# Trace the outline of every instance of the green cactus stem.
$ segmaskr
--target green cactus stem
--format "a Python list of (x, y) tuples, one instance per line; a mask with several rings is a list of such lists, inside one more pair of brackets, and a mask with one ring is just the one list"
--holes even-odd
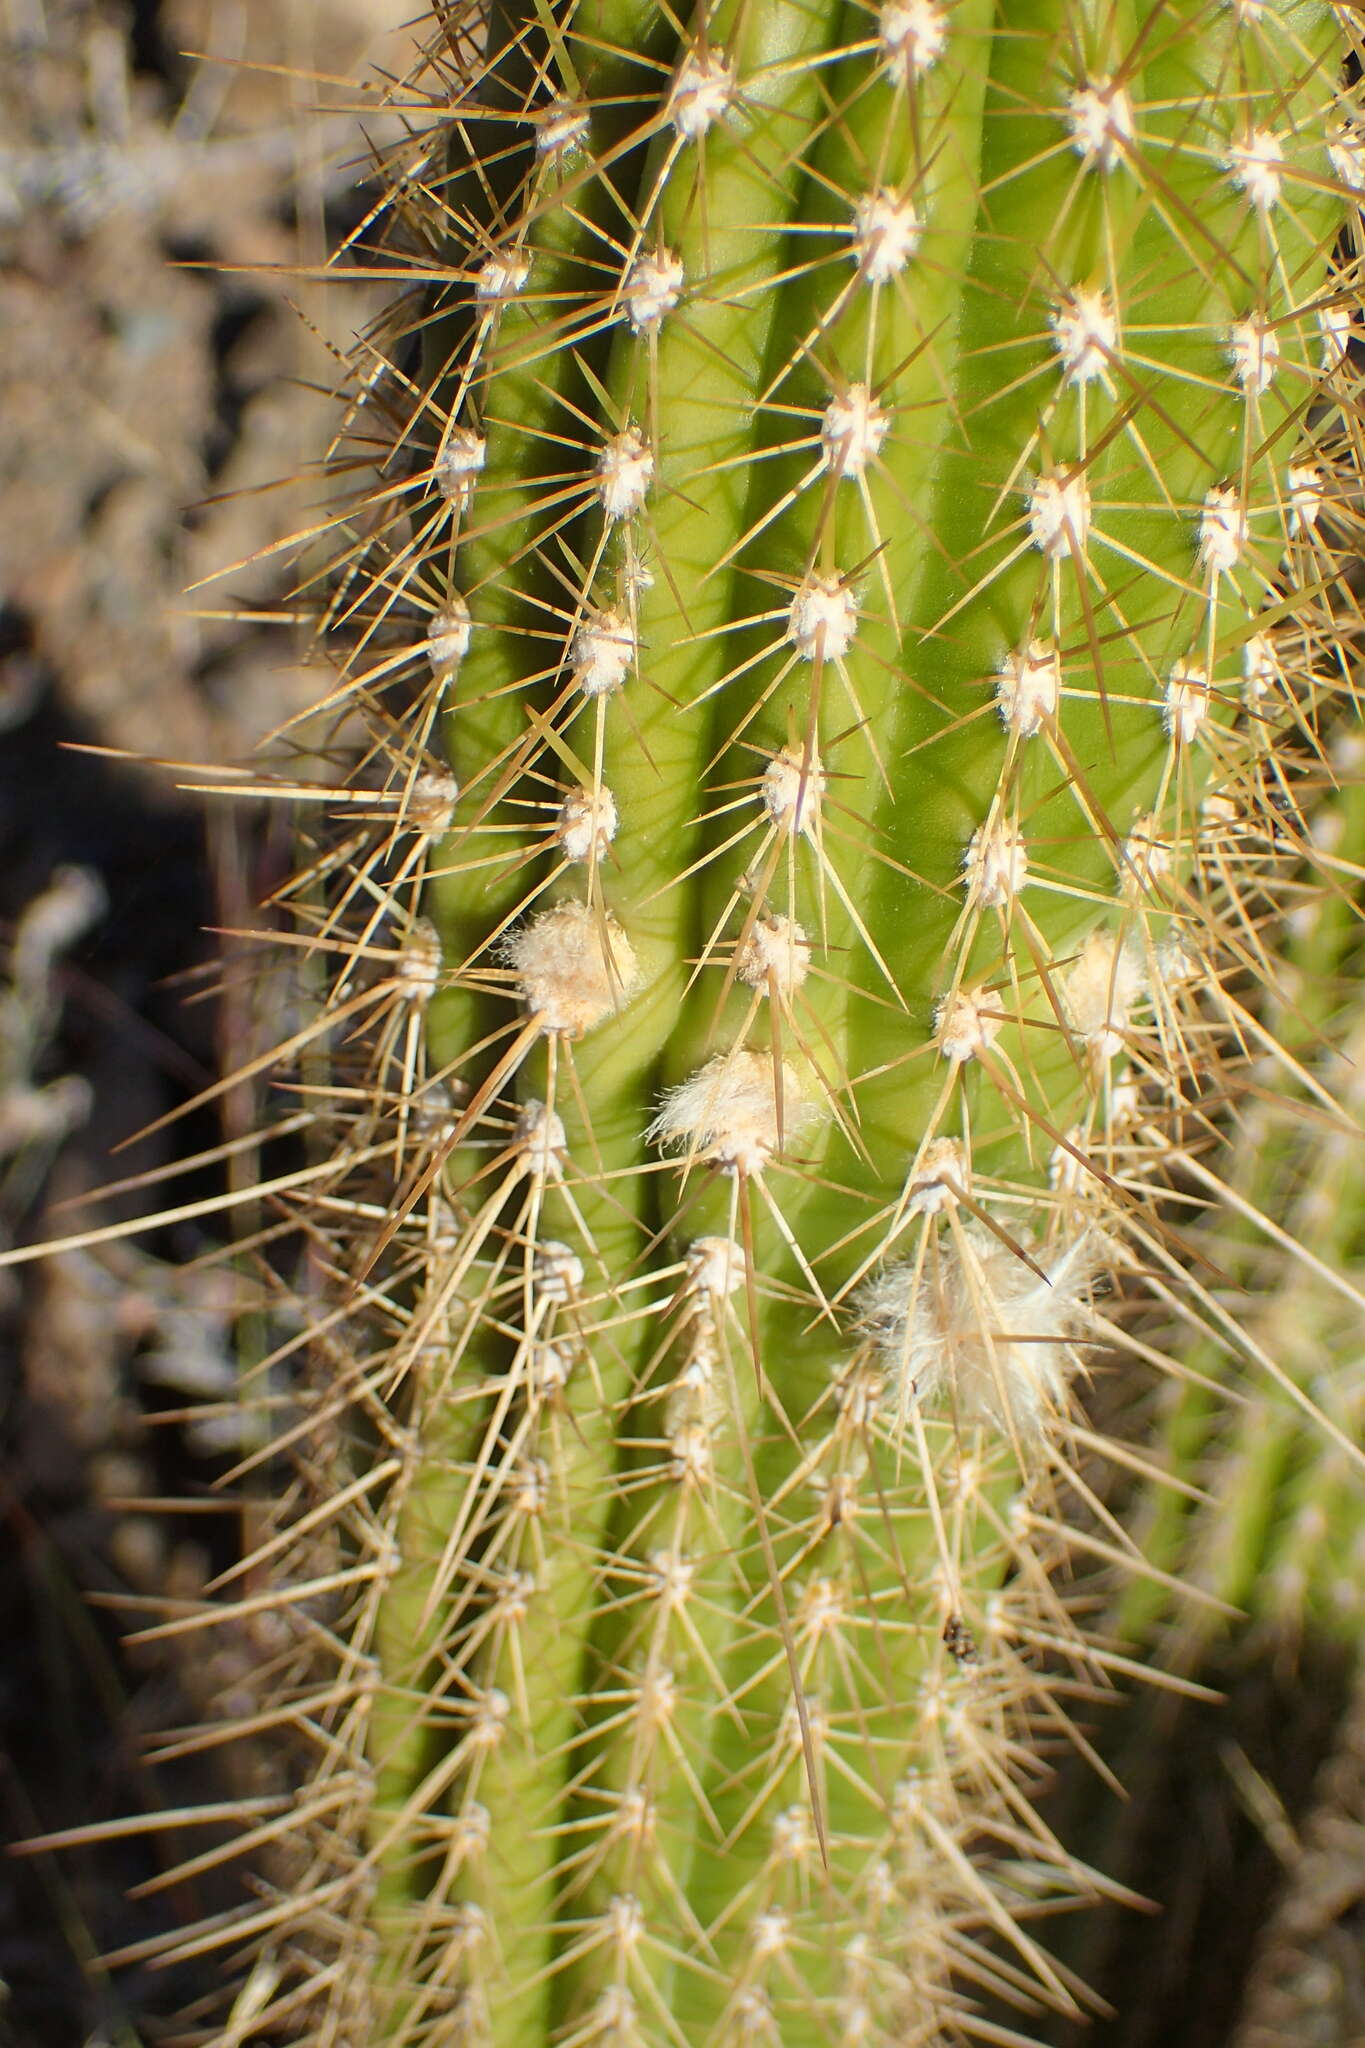
[[(1342, 1641), (1358, 1655), (1365, 1532), (1355, 1456), (1365, 1416), (1359, 1337), (1365, 1300), (1365, 1191), (1361, 1147), (1363, 1027), (1358, 1000), (1363, 949), (1357, 885), (1365, 868), (1365, 795), (1359, 730), (1348, 726), (1328, 751), (1329, 791), (1312, 805), (1296, 796), (1291, 816), (1313, 815), (1314, 863), (1333, 885), (1324, 890), (1291, 869), (1281, 883), (1288, 926), (1270, 987), (1258, 992), (1250, 1038), (1255, 1084), (1235, 1151), (1221, 1171), (1196, 1163), (1192, 1193), (1212, 1198), (1207, 1259), (1223, 1298), (1237, 1303), (1233, 1328), (1275, 1366), (1231, 1412), (1217, 1400), (1213, 1383), (1226, 1374), (1226, 1339), (1216, 1324), (1187, 1356), (1198, 1377), (1162, 1389), (1162, 1435), (1171, 1469), (1194, 1482), (1205, 1497), (1169, 1494), (1146, 1502), (1143, 1552), (1180, 1582), (1196, 1585), (1246, 1620), (1253, 1640), (1297, 1642), (1309, 1631)], [(1124, 1634), (1150, 1638), (1160, 1621), (1172, 1632), (1166, 1657), (1183, 1663), (1209, 1647), (1210, 1610), (1174, 1614), (1155, 1581), (1126, 1588), (1120, 1611)], [(1235, 979), (1223, 998), (1230, 1013), (1239, 1003)]]
[[(1117, 1065), (1167, 1018), (1171, 963), (1197, 944), (1200, 797), (1263, 744), (1242, 706), (1261, 612), (1323, 573), (1321, 479), (1299, 445), (1332, 327), (1326, 260), (1344, 211), (1329, 143), (1340, 26), (1315, 10), (838, 9), (718, 6), (675, 30), (612, 6), (492, 19), (489, 61), (435, 188), (474, 293), (445, 292), (426, 359), (431, 480), (391, 580), (470, 622), (443, 724), (461, 800), (428, 897), (453, 983), (431, 1004), (431, 1056), (462, 1102), (422, 1186), (444, 1180), (481, 1249), (441, 1288), (453, 1355), (407, 1496), (384, 1664), (399, 1701), (378, 1714), (376, 1846), (395, 2041), (429, 2039), (450, 2005), (473, 2040), (914, 2039), (956, 2025), (951, 1926), (996, 1923), (1008, 1960), (968, 1968), (1068, 2006), (1067, 1988), (964, 1847), (992, 1827), (1046, 1871), (1041, 1892), (1076, 1882), (1007, 1781), (1010, 1726), (1039, 1711), (1020, 1653), (1031, 1629), (1071, 1638), (1030, 1546), (1030, 1492), (1051, 1473), (1103, 1229), (1116, 1206)], [(413, 1852), (414, 1802), (438, 1802), (460, 1850)]]
[[(1239, 916), (1274, 809), (1276, 745), (1347, 693), (1339, 627), (1354, 509), (1348, 354), (1353, 275), (1341, 238), (1365, 179), (1344, 8), (1279, 0), (992, 0), (725, 0), (683, 16), (613, 0), (492, 6), (472, 73), (467, 20), (438, 8), (425, 66), (397, 98), (425, 118), (398, 156), (388, 205), (407, 299), (368, 344), (338, 461), (363, 481), (339, 521), (333, 708), (366, 721), (376, 830), (307, 865), (304, 925), (334, 984), (295, 1044), (336, 1047), (337, 1183), (314, 1184), (307, 1224), (341, 1280), (286, 1449), (300, 1461), (259, 1561), (278, 1634), (269, 1711), (292, 1711), (303, 1791), (270, 1895), (180, 1940), (252, 1959), (227, 2038), (351, 2048), (702, 2048), (1025, 2040), (985, 2008), (1078, 2012), (1086, 1993), (1048, 1959), (1036, 1921), (1106, 1888), (1056, 1840), (1034, 1800), (1046, 1746), (1085, 1741), (1074, 1718), (1128, 1668), (1069, 1590), (1068, 1555), (1145, 1567), (1088, 1487), (1079, 1389), (1123, 1326), (1104, 1288), (1178, 1288), (1181, 1252), (1159, 1191), (1219, 1053), (1207, 999), (1222, 960), (1258, 961)], [(1249, 821), (1230, 861), (1210, 801)]]

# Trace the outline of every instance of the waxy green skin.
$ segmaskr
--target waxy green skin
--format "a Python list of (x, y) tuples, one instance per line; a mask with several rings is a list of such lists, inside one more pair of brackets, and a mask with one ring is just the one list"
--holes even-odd
[[(1348, 894), (1334, 891), (1304, 902), (1282, 948), (1281, 981), (1261, 1022), (1301, 1075), (1344, 1081), (1337, 1115), (1320, 1123), (1321, 1099), (1305, 1119), (1302, 1087), (1289, 1082), (1255, 1107), (1250, 1133), (1227, 1177), (1233, 1190), (1213, 1243), (1229, 1297), (1233, 1283), (1246, 1291), (1234, 1323), (1286, 1377), (1281, 1384), (1265, 1378), (1238, 1413), (1224, 1412), (1210, 1384), (1220, 1360), (1195, 1353), (1200, 1380), (1164, 1390), (1160, 1438), (1170, 1465), (1217, 1502), (1216, 1512), (1186, 1494), (1151, 1500), (1141, 1532), (1144, 1554), (1176, 1580), (1195, 1584), (1219, 1603), (1193, 1617), (1172, 1615), (1168, 1590), (1155, 1580), (1126, 1589), (1120, 1611), (1125, 1635), (1139, 1641), (1170, 1623), (1181, 1629), (1187, 1661), (1243, 1614), (1297, 1643), (1307, 1626), (1359, 1653), (1361, 1487), (1352, 1448), (1359, 1445), (1363, 1395), (1356, 1360), (1364, 1251), (1365, 1159), (1359, 1139), (1362, 935), (1358, 908)], [(1358, 737), (1348, 727), (1317, 825), (1343, 875), (1365, 867), (1365, 782), (1361, 781)]]
[[(928, 1574), (935, 1554), (918, 1462), (869, 1448), (885, 1529), (856, 1540), (820, 1527), (790, 1476), (831, 1426), (831, 1374), (853, 1355), (847, 1313), (823, 1313), (766, 1204), (770, 1192), (828, 1300), (869, 1256), (926, 1134), (970, 1128), (974, 1167), (1029, 1238), (1045, 1227), (1048, 1156), (1094, 1100), (1095, 1082), (1047, 990), (1098, 918), (1156, 941), (1196, 860), (1197, 800), (1217, 745), (1175, 746), (1160, 715), (1172, 663), (1214, 652), (1215, 730), (1234, 719), (1241, 649), (1281, 552), (1276, 523), (1313, 367), (1305, 320), (1342, 211), (1323, 140), (1338, 34), (1325, 9), (1276, 9), (1251, 30), (1227, 8), (1093, 9), (962, 0), (936, 65), (908, 92), (881, 69), (872, 13), (809, 3), (716, 8), (704, 39), (734, 64), (736, 101), (698, 143), (678, 136), (665, 99), (685, 38), (632, 5), (579, 6), (542, 73), (591, 116), (577, 148), (533, 163), (514, 122), (468, 124), (467, 141), (503, 160), (482, 180), (453, 146), (450, 217), (471, 216), (486, 182), (532, 261), (527, 293), (484, 322), (479, 362), (462, 363), (470, 325), (456, 305), (427, 336), (433, 435), (461, 394), (488, 447), (473, 499), (426, 565), (467, 599), (475, 626), (444, 725), (461, 815), (427, 899), (453, 980), (430, 1012), (431, 1062), (476, 1089), (524, 1013), (491, 940), (517, 924), (530, 889), (556, 867), (544, 848), (550, 784), (601, 772), (620, 824), (594, 881), (637, 952), (641, 979), (617, 1013), (553, 1056), (572, 1200), (550, 1185), (534, 1207), (540, 1236), (588, 1245), (581, 1356), (553, 1411), (554, 1486), (525, 1619), (441, 1681), (446, 1699), (494, 1686), (516, 1703), (505, 1737), (471, 1766), (422, 1711), (423, 1690), (481, 1613), (478, 1562), (502, 1511), (494, 1501), (463, 1577), (432, 1587), (472, 1484), (490, 1485), (489, 1414), (514, 1417), (515, 1298), (462, 1341), (446, 1400), (427, 1415), (380, 1634), (397, 1691), (375, 1714), (381, 1982), (419, 1961), (438, 1858), (402, 1835), (425, 1773), (450, 1812), (474, 1769), (489, 1845), (450, 1888), (484, 1915), (489, 2039), (574, 2041), (619, 1967), (581, 1931), (639, 1888), (651, 1935), (630, 1961), (642, 2041), (732, 2039), (749, 1929), (739, 1902), (763, 1885), (775, 1813), (810, 1798), (801, 1744), (761, 1790), (753, 1777), (793, 1696), (771, 1568), (781, 1570), (784, 1609), (819, 1572), (858, 1576), (857, 1654), (818, 1689), (837, 1727), (860, 1732), (876, 1770), (817, 1774), (827, 1854), (799, 1923), (800, 1977), (768, 1986), (784, 2048), (839, 2033), (847, 1934), (898, 1939), (866, 1903), (891, 1786), (932, 1754), (919, 1681), (943, 1660)], [(664, 1163), (646, 1135), (664, 1090), (731, 1045), (752, 1006), (723, 972), (765, 822), (757, 783), (768, 758), (794, 740), (826, 768), (825, 836), (778, 847), (770, 905), (801, 918), (817, 956), (795, 1012), (832, 1100), (762, 1180)], [(740, 1232), (756, 1274), (729, 1320), (713, 1502), (689, 1527), (689, 1628), (669, 1638), (679, 1707), (652, 1794), (665, 1890), (620, 1846), (573, 1865), (632, 1771), (632, 1691), (647, 1563), (682, 1513), (662, 1446), (680, 1254), (696, 1236)], [(599, 565), (586, 599), (615, 605), (632, 557), (651, 575), (635, 592), (640, 661), (618, 697), (576, 707), (565, 655), (585, 564)], [(963, 853), (1006, 781), (1030, 850), (1029, 942), (986, 909), (963, 931)], [(993, 704), (1001, 663), (1039, 636), (1062, 647), (1064, 747), (1009, 739)], [(887, 442), (862, 484), (819, 476), (765, 523), (814, 466), (822, 407), (858, 381), (892, 414)], [(1063, 286), (1106, 290), (1121, 321), (1118, 358), (1082, 391), (1064, 388), (1048, 314)], [(946, 1122), (935, 1004), (985, 978), (1007, 1023), (994, 1065), (962, 1075)], [(861, 613), (847, 664), (800, 658), (783, 636), (790, 595), (806, 573), (849, 576)], [(873, 285), (849, 250), (853, 199), (879, 189), (910, 192), (924, 226), (907, 271)], [(1094, 514), (1084, 558), (1050, 562), (1028, 536), (1027, 491), (1038, 474), (1083, 462)], [(601, 440), (634, 421), (651, 440), (658, 468), (645, 513), (607, 534), (592, 488)], [(622, 249), (647, 198), (640, 248), (682, 257), (684, 296), (655, 333), (635, 334), (615, 298)], [(1100, 76), (1123, 78), (1137, 131), (1110, 168), (1083, 162), (1063, 118), (1069, 90)], [(1245, 561), (1212, 590), (1197, 549), (1205, 493), (1232, 482), (1263, 512)], [(1121, 839), (1158, 801), (1176, 834), (1173, 895), (1121, 909)], [(1244, 104), (1286, 135), (1285, 205), (1263, 215), (1226, 171)], [(1230, 372), (1227, 330), (1252, 311), (1281, 328), (1277, 392), (1253, 406)], [(489, 1145), (472, 1129), (446, 1167), (474, 1219)], [(543, 1041), (499, 1093), (502, 1105), (549, 1092)], [(534, 11), (494, 10), (493, 48), (537, 47)], [(870, 1990), (879, 2039), (902, 2038), (907, 1988)], [(389, 2039), (422, 2039), (428, 2005), (395, 1992)], [(580, 868), (554, 877), (544, 902), (584, 895)], [(982, 1583), (1004, 1562), (997, 1534), (980, 1536)]]

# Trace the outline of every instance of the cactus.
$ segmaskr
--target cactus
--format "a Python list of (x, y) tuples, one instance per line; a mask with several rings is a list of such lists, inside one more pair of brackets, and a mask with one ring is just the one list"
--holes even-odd
[[(1358, 1655), (1364, 1539), (1355, 1452), (1362, 1436), (1361, 1311), (1362, 1152), (1359, 1142), (1365, 1024), (1360, 1010), (1361, 920), (1351, 887), (1365, 870), (1365, 794), (1357, 728), (1338, 734), (1328, 756), (1331, 789), (1313, 806), (1315, 859), (1346, 886), (1324, 891), (1291, 875), (1276, 979), (1256, 1003), (1257, 1085), (1233, 1156), (1220, 1178), (1203, 1164), (1196, 1176), (1220, 1198), (1205, 1248), (1224, 1299), (1235, 1303), (1234, 1327), (1274, 1365), (1273, 1374), (1231, 1413), (1215, 1398), (1221, 1358), (1212, 1343), (1185, 1352), (1195, 1378), (1163, 1387), (1161, 1424), (1168, 1466), (1198, 1484), (1206, 1498), (1170, 1494), (1145, 1500), (1140, 1538), (1144, 1554), (1180, 1583), (1192, 1583), (1251, 1620), (1260, 1639), (1295, 1646), (1310, 1633)], [(1187, 1661), (1207, 1648), (1215, 1609), (1175, 1616), (1154, 1581), (1124, 1589), (1124, 1632), (1149, 1636), (1159, 1616), (1173, 1633), (1166, 1656)]]
[(1282, 793), (1349, 692), (1344, 564), (1354, 519), (1350, 237), (1365, 148), (1341, 74), (1354, 37), (1346, 10), (1312, 4), (719, 4), (683, 20), (615, 0), (569, 0), (467, 20), (441, 7), (424, 63), (394, 99), (420, 121), (395, 159), (386, 205), (403, 301), (364, 343), (333, 467), (353, 484), (317, 577), (338, 674), (324, 702), (363, 755), (291, 890), (314, 1000), (282, 1057), (299, 1065), (319, 1150), (263, 1192), (301, 1209), (310, 1362), (293, 1334), (249, 1378), (295, 1371), (273, 1455), (292, 1472), (231, 1600), (209, 1599), (151, 1632), (243, 1631), (263, 1645), (260, 1699), (238, 1732), (290, 1742), (292, 1781), (189, 1869), (255, 1858), (259, 1892), (156, 1953), (230, 1953), (250, 1966), (216, 2039), (341, 2045), (1019, 2042), (1029, 2015), (1084, 2007), (1033, 1923), (1107, 1888), (1056, 1840), (1034, 1802), (1046, 1744), (1087, 1743), (1076, 1718), (1129, 1664), (1087, 1629), (1068, 1558), (1144, 1566), (1085, 1476), (1104, 1453), (1078, 1395), (1105, 1346), (1150, 1362), (1127, 1297), (1179, 1289), (1180, 1249), (1161, 1191), (1215, 1133), (1238, 1026), (1223, 995), (1225, 967), (1271, 972), (1245, 909), (1286, 831)]
[[(1293, 1993), (1304, 1996), (1301, 2033), (1348, 2039), (1350, 2023), (1331, 2016), (1332, 1980), (1285, 1973), (1284, 1947), (1302, 1927), (1313, 1876), (1310, 1784), (1336, 1785), (1319, 1814), (1335, 1842), (1344, 1828), (1337, 1746), (1349, 1760), (1351, 1699), (1360, 1690), (1365, 1539), (1358, 1465), (1362, 1418), (1361, 1107), (1361, 921), (1357, 886), (1365, 853), (1365, 786), (1358, 724), (1325, 733), (1323, 757), (1278, 749), (1296, 816), (1312, 818), (1312, 855), (1301, 861), (1292, 834), (1258, 898), (1239, 892), (1269, 953), (1264, 978), (1233, 964), (1214, 995), (1249, 1055), (1237, 1089), (1235, 1139), (1223, 1158), (1206, 1148), (1175, 1167), (1187, 1207), (1180, 1231), (1191, 1260), (1178, 1335), (1146, 1326), (1146, 1341), (1170, 1345), (1178, 1370), (1143, 1388), (1121, 1382), (1109, 1398), (1136, 1402), (1119, 1429), (1165, 1477), (1153, 1488), (1118, 1466), (1106, 1501), (1125, 1516), (1149, 1570), (1114, 1585), (1102, 1632), (1132, 1646), (1154, 1669), (1193, 1681), (1183, 1698), (1148, 1691), (1095, 1729), (1106, 1767), (1124, 1786), (1124, 1802), (1096, 1802), (1088, 1771), (1073, 1768), (1050, 1816), (1076, 1852), (1164, 1908), (1141, 1922), (1117, 1905), (1090, 1913), (1067, 1932), (1064, 1958), (1120, 2012), (1122, 2040), (1160, 2040), (1172, 2028), (1191, 2039), (1250, 2040), (1280, 1994), (1280, 2040), (1296, 2040)], [(1213, 804), (1228, 855), (1236, 856), (1244, 821)], [(1283, 1869), (1282, 1823), (1305, 1844)], [(1272, 1888), (1281, 1895), (1268, 1923), (1262, 1915)]]

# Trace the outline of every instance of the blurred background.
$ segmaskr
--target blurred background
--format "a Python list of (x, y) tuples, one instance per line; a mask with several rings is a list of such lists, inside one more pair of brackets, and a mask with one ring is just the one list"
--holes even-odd
[[(247, 764), (260, 740), (324, 691), (305, 633), (291, 622), (287, 555), (268, 552), (312, 520), (324, 491), (313, 466), (334, 427), (338, 356), (385, 297), (362, 276), (322, 285), (306, 273), (367, 217), (369, 147), (396, 132), (357, 81), (407, 69), (414, 45), (401, 0), (0, 0), (0, 1243), (29, 1242), (209, 1195), (258, 1168), (247, 1139), (262, 1105), (251, 1087), (125, 1152), (114, 1151), (279, 1030), (288, 992), (250, 943), (205, 935), (260, 924), (256, 907), (293, 864), (284, 809), (193, 796), (194, 764)], [(148, 1605), (193, 1596), (238, 1554), (242, 1526), (209, 1499), (210, 1484), (243, 1452), (228, 1407), (241, 1319), (254, 1305), (241, 1271), (195, 1265), (224, 1229), (210, 1218), (0, 1274), (0, 1827), (10, 1841), (211, 1794), (208, 1761), (147, 1763), (148, 1739), (244, 1678), (263, 1646), (128, 1645)], [(161, 2040), (163, 2018), (195, 1992), (182, 1975), (130, 1966), (111, 1976), (93, 1960), (211, 1906), (212, 1894), (163, 1896), (148, 1838), (0, 1864), (0, 2041), (10, 2048)], [(228, 1139), (242, 1144), (230, 1166), (85, 1204), (90, 1189)]]

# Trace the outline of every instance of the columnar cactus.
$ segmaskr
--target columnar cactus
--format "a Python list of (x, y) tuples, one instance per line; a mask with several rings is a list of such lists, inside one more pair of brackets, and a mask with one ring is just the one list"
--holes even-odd
[(404, 104), (431, 119), (402, 155), (388, 201), (410, 291), (390, 332), (366, 343), (339, 464), (361, 469), (328, 616), (343, 669), (328, 701), (369, 721), (367, 825), (308, 864), (298, 896), (331, 992), (289, 1051), (333, 1039), (337, 1187), (310, 1166), (307, 1229), (337, 1281), (282, 1449), (300, 1462), (238, 1603), (171, 1624), (274, 1628), (265, 1723), (292, 1722), (304, 1789), (246, 1840), (283, 1857), (266, 1897), (186, 1938), (255, 1958), (224, 2041), (633, 2047), (1023, 2040), (1028, 2015), (1085, 1999), (1047, 1957), (1035, 1921), (1100, 1889), (1033, 1806), (1039, 1743), (1085, 1742), (1072, 1718), (1125, 1660), (1086, 1632), (1058, 1572), (1072, 1542), (1104, 1562), (1127, 1549), (1091, 1493), (1077, 1387), (1121, 1329), (1104, 1288), (1178, 1288), (1179, 1241), (1157, 1198), (1173, 1157), (1213, 1141), (1225, 963), (1265, 966), (1242, 900), (1259, 863), (1298, 829), (1282, 798), (1348, 678), (1336, 624), (1351, 506), (1348, 227), (1365, 160), (1344, 71), (1351, 17), (1319, 3), (725, 0), (682, 17), (620, 0), (492, 7), (471, 73), (447, 8)]
[(1212, 1344), (1187, 1349), (1192, 1381), (1162, 1388), (1164, 1462), (1204, 1491), (1145, 1499), (1138, 1532), (1144, 1552), (1179, 1587), (1196, 1586), (1223, 1606), (1205, 1608), (1202, 1628), (1151, 1580), (1124, 1589), (1125, 1628), (1146, 1634), (1164, 1609), (1187, 1660), (1236, 1614), (1250, 1615), (1260, 1640), (1297, 1643), (1310, 1631), (1360, 1649), (1365, 1557), (1358, 1448), (1365, 1434), (1365, 1349), (1362, 1345), (1365, 1146), (1360, 1141), (1365, 1043), (1359, 981), (1365, 945), (1357, 899), (1365, 862), (1365, 796), (1359, 727), (1340, 733), (1325, 765), (1332, 788), (1314, 807), (1314, 839), (1323, 870), (1345, 886), (1301, 891), (1300, 878), (1289, 876), (1275, 981), (1255, 1005), (1256, 1087), (1243, 1112), (1243, 1129), (1232, 1160), (1194, 1167), (1195, 1186), (1219, 1196), (1201, 1243), (1242, 1342), (1268, 1362), (1259, 1385), (1231, 1411), (1217, 1396), (1221, 1358)]

